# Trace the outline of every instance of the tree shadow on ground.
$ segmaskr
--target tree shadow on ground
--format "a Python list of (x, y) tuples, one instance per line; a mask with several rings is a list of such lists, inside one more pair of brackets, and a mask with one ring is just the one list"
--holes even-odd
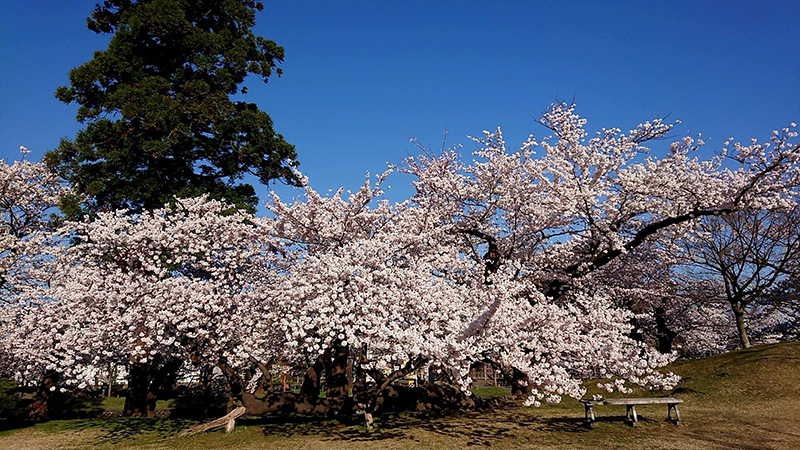
[(88, 429), (99, 429), (98, 435), (91, 440), (91, 444), (116, 444), (126, 440), (133, 439), (140, 435), (148, 433), (154, 433), (162, 439), (176, 437), (181, 431), (198, 422), (192, 420), (130, 417), (117, 417), (119, 418), (105, 419), (77, 420), (61, 423), (57, 426), (64, 431), (80, 431)]
[[(357, 442), (391, 440), (406, 440), (414, 442), (421, 442), (421, 432), (438, 434), (449, 438), (464, 439), (467, 446), (491, 446), (494, 442), (518, 438), (521, 431), (551, 431), (581, 433), (589, 431), (582, 418), (568, 417), (543, 417), (509, 411), (507, 412), (467, 413), (453, 416), (439, 417), (431, 417), (422, 415), (402, 414), (381, 417), (376, 420), (376, 429), (368, 432), (363, 425), (345, 425), (334, 421), (300, 417), (270, 417), (241, 422), (241, 424), (260, 425), (265, 435), (285, 437), (302, 436), (315, 436), (324, 441), (338, 441)], [(603, 422), (622, 421), (625, 417), (602, 417), (599, 421)]]
[(196, 421), (183, 419), (166, 419), (124, 417), (106, 421), (102, 427), (103, 433), (94, 439), (100, 443), (117, 443), (127, 439), (133, 438), (141, 434), (148, 433), (155, 433), (162, 439), (164, 439), (177, 436), (180, 432), (192, 425), (196, 424)]
[(70, 397), (63, 399), (60, 405), (60, 411), (55, 413), (58, 419), (87, 419), (101, 416), (104, 412), (103, 407), (103, 398), (91, 397)]
[[(102, 398), (88, 397), (76, 397), (60, 396), (50, 406), (50, 415), (53, 420), (66, 420), (89, 419), (100, 417), (103, 413)], [(30, 407), (33, 402), (32, 398), (20, 398), (12, 408), (4, 410), (0, 416), (0, 431), (29, 427), (34, 423), (29, 420)]]

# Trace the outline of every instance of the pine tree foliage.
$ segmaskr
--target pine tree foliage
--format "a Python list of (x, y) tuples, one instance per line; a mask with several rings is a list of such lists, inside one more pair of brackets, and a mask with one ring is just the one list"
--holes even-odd
[(257, 201), (253, 187), (242, 180), (244, 175), (253, 174), (264, 184), (274, 180), (297, 184), (291, 168), (297, 165), (294, 148), (275, 132), (269, 115), (254, 104), (232, 99), (233, 95), (246, 93), (245, 78), (252, 74), (265, 82), (274, 74), (282, 74), (277, 65), (283, 60), (284, 50), (274, 42), (254, 34), (255, 13), (263, 8), (260, 2), (249, 0), (106, 0), (95, 8), (87, 20), (88, 28), (97, 33), (113, 33), (107, 50), (94, 52), (94, 58), (69, 72), (70, 85), (57, 88), (56, 97), (64, 103), (78, 103), (77, 119), (86, 125), (73, 140), (64, 140), (44, 158), (80, 191), (90, 196), (93, 210), (113, 209), (150, 210), (177, 196), (184, 197), (205, 194), (251, 209)]

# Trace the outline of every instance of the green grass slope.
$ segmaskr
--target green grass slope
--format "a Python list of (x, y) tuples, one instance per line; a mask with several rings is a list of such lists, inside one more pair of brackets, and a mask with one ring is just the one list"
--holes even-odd
[[(537, 408), (514, 407), (496, 411), (433, 419), (405, 415), (378, 420), (379, 430), (370, 433), (360, 427), (313, 419), (240, 420), (232, 434), (216, 431), (193, 437), (179, 438), (177, 433), (192, 422), (176, 420), (118, 419), (83, 421), (56, 421), (0, 434), (0, 448), (29, 449), (52, 448), (109, 448), (130, 447), (163, 448), (323, 449), (368, 448), (376, 449), (463, 448), (470, 446), (490, 446), (494, 448), (544, 448), (563, 449), (584, 448), (657, 449), (800, 449), (800, 342), (755, 347), (702, 359), (677, 361), (668, 368), (682, 376), (683, 380), (671, 394), (685, 400), (680, 407), (683, 423), (677, 427), (665, 421), (666, 405), (637, 406), (641, 423), (633, 429), (622, 421), (624, 407), (597, 407), (599, 423), (595, 429), (584, 428), (582, 406), (572, 399), (565, 399), (562, 404)], [(666, 395), (670, 392), (639, 392), (629, 396)]]

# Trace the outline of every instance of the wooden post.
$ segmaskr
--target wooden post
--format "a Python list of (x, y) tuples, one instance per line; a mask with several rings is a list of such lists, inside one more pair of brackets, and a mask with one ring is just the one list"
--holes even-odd
[(180, 433), (180, 436), (187, 436), (204, 432), (217, 427), (225, 426), (226, 433), (230, 433), (233, 429), (235, 425), (235, 419), (245, 414), (247, 408), (243, 407), (238, 407), (225, 416), (219, 418), (207, 423), (198, 425), (187, 429)]
[(364, 413), (365, 423), (367, 430), (373, 430), (373, 420), (372, 413), (370, 412), (365, 411)]

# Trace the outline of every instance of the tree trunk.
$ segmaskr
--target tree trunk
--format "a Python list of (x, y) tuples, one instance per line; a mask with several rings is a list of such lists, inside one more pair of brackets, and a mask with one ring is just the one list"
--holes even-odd
[(231, 396), (241, 403), (246, 409), (247, 415), (256, 416), (262, 415), (272, 412), (320, 415), (331, 415), (340, 411), (343, 403), (341, 399), (320, 399), (319, 394), (319, 375), (324, 369), (324, 358), (320, 354), (312, 367), (308, 369), (299, 394), (285, 393), (278, 394), (268, 393), (262, 398), (257, 398), (254, 394), (247, 392), (240, 374), (231, 369), (223, 360), (217, 364), (228, 380)]
[(367, 346), (365, 343), (362, 348), (354, 357), (353, 367), (351, 375), (353, 382), (353, 389), (355, 392), (356, 386), (361, 386), (366, 385), (367, 381), (367, 374), (362, 365), (367, 362)]
[(113, 364), (109, 364), (107, 381), (108, 383), (107, 397), (111, 399), (113, 386), (118, 374), (117, 368)]
[(308, 368), (305, 374), (303, 382), (300, 388), (300, 393), (301, 395), (313, 398), (318, 398), (320, 393), (320, 378), (324, 372), (325, 364), (325, 354), (318, 356), (311, 367)]
[(633, 317), (630, 322), (632, 326), (632, 328), (628, 335), (632, 339), (638, 342), (644, 342), (644, 336), (641, 332), (640, 324), (636, 317)]
[(189, 436), (207, 431), (217, 427), (225, 426), (227, 434), (232, 431), (235, 424), (235, 419), (245, 414), (247, 409), (244, 407), (239, 407), (230, 412), (225, 416), (210, 422), (194, 426), (181, 432), (179, 436)]
[(349, 347), (336, 344), (332, 348), (332, 357), (330, 361), (327, 365), (326, 378), (326, 398), (338, 398), (347, 397), (352, 386), (352, 380), (349, 368)]
[(244, 382), (239, 374), (229, 367), (224, 361), (219, 361), (218, 366), (228, 381), (229, 389), (229, 407), (231, 403), (231, 399), (236, 399), (241, 400), (245, 391), (244, 386)]
[(338, 418), (349, 424), (356, 417), (356, 413), (363, 414), (366, 425), (370, 427), (375, 414), (394, 411), (444, 411), (474, 408), (477, 401), (466, 395), (457, 388), (442, 384), (426, 383), (418, 388), (404, 388), (392, 385), (393, 382), (425, 365), (427, 361), (421, 357), (408, 362), (405, 366), (388, 375), (376, 370), (364, 369), (375, 382), (353, 385), (353, 396), (334, 398), (320, 398), (317, 380), (318, 371), (324, 370), (325, 355), (321, 355), (307, 372), (301, 394), (266, 392), (264, 396), (257, 396), (245, 390), (243, 379), (248, 376), (231, 369), (223, 359), (217, 364), (228, 379), (232, 394), (238, 398), (249, 416), (260, 416), (273, 413), (310, 415)]
[(656, 327), (656, 331), (658, 342), (658, 349), (661, 354), (672, 353), (673, 342), (678, 333), (676, 333), (668, 327), (666, 320), (666, 310), (662, 307), (657, 307), (654, 312)]
[(199, 381), (201, 386), (203, 402), (204, 404), (203, 417), (208, 417), (213, 397), (213, 389), (212, 385), (213, 375), (213, 366), (209, 365), (203, 365), (199, 371)]
[(131, 363), (128, 379), (128, 389), (122, 414), (126, 416), (149, 417), (154, 417), (158, 398), (174, 385), (183, 361), (170, 357), (160, 365), (160, 358), (154, 358), (146, 363)]
[(148, 417), (148, 408), (147, 395), (150, 382), (149, 364), (145, 363), (132, 363), (129, 369), (127, 390), (123, 410), (123, 416)]
[(737, 329), (739, 337), (739, 341), (740, 347), (744, 349), (749, 348), (751, 344), (748, 337), (744, 322), (744, 308), (733, 305), (733, 310), (736, 322)]
[(53, 419), (56, 413), (55, 400), (60, 394), (54, 389), (61, 376), (56, 372), (51, 371), (45, 374), (40, 385), (37, 390), (29, 411), (29, 420), (36, 422), (45, 421)]
[(177, 380), (178, 373), (184, 361), (170, 356), (163, 364), (156, 368), (155, 373), (148, 388), (148, 417), (154, 417), (158, 398), (170, 393)]
[(527, 375), (521, 371), (517, 370), (515, 367), (510, 370), (512, 371), (510, 379), (511, 383), (512, 395), (516, 397), (521, 397), (525, 396), (529, 393), (528, 380), (529, 382)]

